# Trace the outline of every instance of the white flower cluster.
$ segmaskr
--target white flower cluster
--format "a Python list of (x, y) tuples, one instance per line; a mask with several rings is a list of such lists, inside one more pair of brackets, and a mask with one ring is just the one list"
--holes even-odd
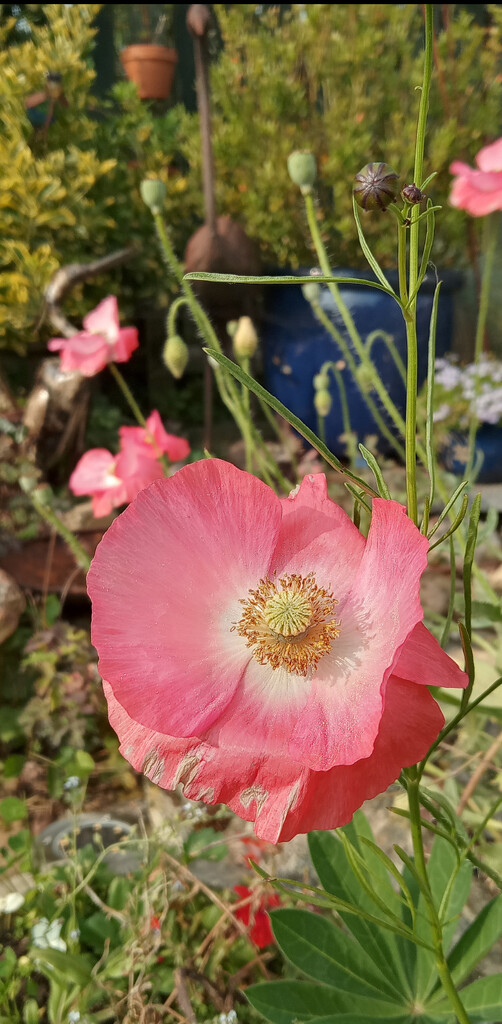
[(441, 400), (439, 406), (434, 413), (434, 421), (443, 421), (454, 415), (456, 406), (464, 405), (464, 412), (475, 416), (481, 422), (495, 425), (502, 421), (502, 361), (483, 357), (476, 363), (471, 363), (462, 368), (453, 357), (437, 359), (435, 381), (438, 386), (438, 396)]

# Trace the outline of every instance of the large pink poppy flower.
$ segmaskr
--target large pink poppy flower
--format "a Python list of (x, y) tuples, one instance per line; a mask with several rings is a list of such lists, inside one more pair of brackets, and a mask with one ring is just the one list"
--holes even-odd
[(450, 172), (455, 175), (449, 201), (455, 207), (465, 210), (473, 216), (477, 217), (486, 215), (502, 208), (502, 137), (479, 151), (476, 157), (476, 162), (479, 169), (474, 169), (460, 161), (453, 162), (450, 166)]
[(119, 433), (122, 443), (135, 443), (145, 457), (156, 459), (162, 454), (166, 454), (171, 462), (183, 461), (190, 453), (190, 445), (186, 439), (167, 433), (164, 428), (158, 411), (154, 410), (146, 421), (146, 429), (142, 427), (130, 427), (124, 426), (120, 428)]
[(157, 784), (171, 790), (181, 784), (190, 799), (226, 804), (244, 819), (254, 821), (257, 835), (271, 842), (289, 840), (294, 834), (346, 824), (363, 801), (385, 790), (402, 769), (424, 756), (443, 724), (443, 716), (427, 685), (465, 687), (467, 679), (423, 625), (419, 593), (420, 578), (426, 566), (428, 543), (397, 502), (374, 498), (370, 532), (366, 540), (341, 508), (329, 498), (324, 475), (309, 475), (289, 498), (282, 499), (255, 477), (217, 459), (194, 463), (143, 491), (110, 528), (98, 548), (87, 578), (93, 606), (92, 638), (99, 654), (111, 724), (120, 738), (122, 755)]
[(63, 371), (77, 370), (85, 376), (91, 377), (98, 373), (110, 362), (127, 362), (138, 345), (138, 333), (135, 327), (120, 328), (117, 300), (115, 296), (110, 296), (105, 299), (90, 313), (83, 320), (84, 330), (69, 338), (54, 338), (48, 342), (49, 351), (60, 352), (61, 367)]

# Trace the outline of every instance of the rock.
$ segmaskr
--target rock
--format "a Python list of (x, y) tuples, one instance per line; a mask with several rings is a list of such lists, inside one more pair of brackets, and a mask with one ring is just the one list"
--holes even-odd
[(17, 627), (20, 617), (24, 610), (26, 604), (24, 596), (18, 585), (12, 577), (0, 568), (0, 644), (11, 635), (13, 634)]

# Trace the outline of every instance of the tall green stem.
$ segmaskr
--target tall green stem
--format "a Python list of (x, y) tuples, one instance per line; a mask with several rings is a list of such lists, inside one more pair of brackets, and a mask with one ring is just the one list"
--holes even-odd
[[(483, 269), (481, 289), (476, 328), (474, 355), (474, 362), (477, 366), (483, 353), (484, 340), (489, 304), (491, 282), (498, 236), (499, 216), (492, 214), (485, 218), (484, 228), (483, 249), (485, 260)], [(468, 460), (465, 472), (467, 479), (472, 471), (475, 455), (475, 444), (479, 421), (475, 413), (471, 417), (469, 428), (468, 453)]]
[[(418, 204), (413, 207), (411, 214), (409, 260), (408, 295), (414, 296), (406, 312), (407, 356), (406, 452), (406, 482), (408, 514), (414, 522), (418, 523), (417, 489), (416, 480), (416, 440), (418, 365), (416, 318), (417, 295), (415, 294), (419, 273), (419, 224), (420, 208)], [(423, 180), (423, 172), (426, 129), (433, 64), (433, 5), (427, 4), (425, 8), (425, 46), (423, 80), (417, 127), (414, 170), (414, 183), (420, 186)]]
[(450, 973), (444, 953), (442, 941), (442, 929), (433, 898), (428, 877), (422, 835), (420, 802), (419, 795), (419, 778), (417, 766), (405, 770), (412, 840), (414, 853), (415, 866), (422, 883), (421, 891), (425, 901), (427, 915), (431, 930), (435, 956), (436, 968), (444, 991), (448, 998), (460, 1024), (470, 1024), (470, 1020), (463, 1005)]

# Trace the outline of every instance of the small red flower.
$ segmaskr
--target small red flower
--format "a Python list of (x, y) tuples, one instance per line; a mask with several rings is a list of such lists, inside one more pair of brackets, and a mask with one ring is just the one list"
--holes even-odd
[(250, 902), (235, 910), (235, 917), (243, 923), (249, 930), (249, 938), (260, 950), (275, 941), (273, 934), (267, 909), (280, 906), (281, 902), (278, 895), (274, 893), (266, 897), (260, 896), (256, 906), (252, 899), (253, 893), (247, 886), (235, 886), (234, 890), (242, 900), (250, 898)]

